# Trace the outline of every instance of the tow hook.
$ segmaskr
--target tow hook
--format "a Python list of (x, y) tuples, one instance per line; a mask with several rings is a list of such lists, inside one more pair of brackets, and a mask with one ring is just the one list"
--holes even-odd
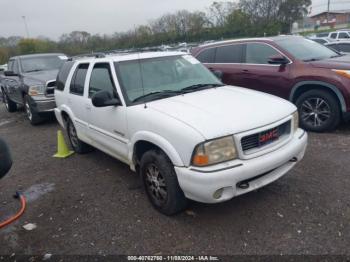
[(297, 157), (293, 157), (295, 158), (292, 158), (289, 162), (295, 163), (298, 162), (298, 158)]
[(250, 186), (248, 182), (241, 182), (237, 184), (237, 187), (241, 189), (248, 189)]

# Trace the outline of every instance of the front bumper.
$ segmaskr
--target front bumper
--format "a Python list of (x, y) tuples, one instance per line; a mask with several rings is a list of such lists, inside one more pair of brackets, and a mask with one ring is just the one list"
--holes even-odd
[(38, 97), (33, 96), (32, 98), (31, 96), (31, 104), (34, 110), (38, 113), (40, 113), (53, 112), (56, 107), (55, 97), (54, 99), (54, 97), (36, 96)]
[[(216, 203), (226, 201), (236, 196), (244, 194), (269, 184), (286, 174), (293, 166), (303, 158), (307, 144), (307, 134), (304, 130), (298, 129), (291, 141), (280, 148), (274, 151), (258, 157), (247, 160), (236, 160), (215, 166), (210, 169), (206, 168), (188, 167), (175, 167), (176, 172), (180, 186), (187, 198), (200, 202), (207, 203)], [(249, 181), (249, 187), (242, 189), (237, 185), (244, 181)], [(214, 197), (214, 193), (222, 188), (222, 193), (220, 197)]]

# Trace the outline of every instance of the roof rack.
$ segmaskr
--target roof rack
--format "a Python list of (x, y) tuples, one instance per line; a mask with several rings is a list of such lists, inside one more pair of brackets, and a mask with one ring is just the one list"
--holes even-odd
[(99, 52), (98, 53), (94, 53), (82, 54), (70, 57), (69, 59), (68, 57), (68, 61), (72, 61), (80, 58), (90, 57), (101, 58), (105, 58), (105, 53)]

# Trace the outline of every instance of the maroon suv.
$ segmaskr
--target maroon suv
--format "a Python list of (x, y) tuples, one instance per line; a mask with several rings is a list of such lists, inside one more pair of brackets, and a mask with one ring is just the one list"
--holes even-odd
[(212, 71), (221, 78), (225, 84), (245, 87), (273, 94), (292, 101), (298, 108), (300, 116), (300, 125), (307, 130), (320, 132), (334, 129), (341, 121), (350, 119), (350, 56), (343, 55), (313, 41), (297, 36), (277, 36), (279, 37), (236, 40), (226, 41), (200, 46), (192, 50), (192, 54)]

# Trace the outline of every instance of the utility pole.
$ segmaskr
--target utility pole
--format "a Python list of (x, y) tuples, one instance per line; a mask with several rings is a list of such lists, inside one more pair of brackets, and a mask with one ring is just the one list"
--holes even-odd
[(29, 33), (28, 26), (26, 21), (26, 17), (24, 16), (22, 16), (22, 18), (24, 22), (26, 33), (28, 39), (29, 37)]
[(329, 23), (330, 15), (330, 0), (328, 0), (327, 14), (327, 25)]

